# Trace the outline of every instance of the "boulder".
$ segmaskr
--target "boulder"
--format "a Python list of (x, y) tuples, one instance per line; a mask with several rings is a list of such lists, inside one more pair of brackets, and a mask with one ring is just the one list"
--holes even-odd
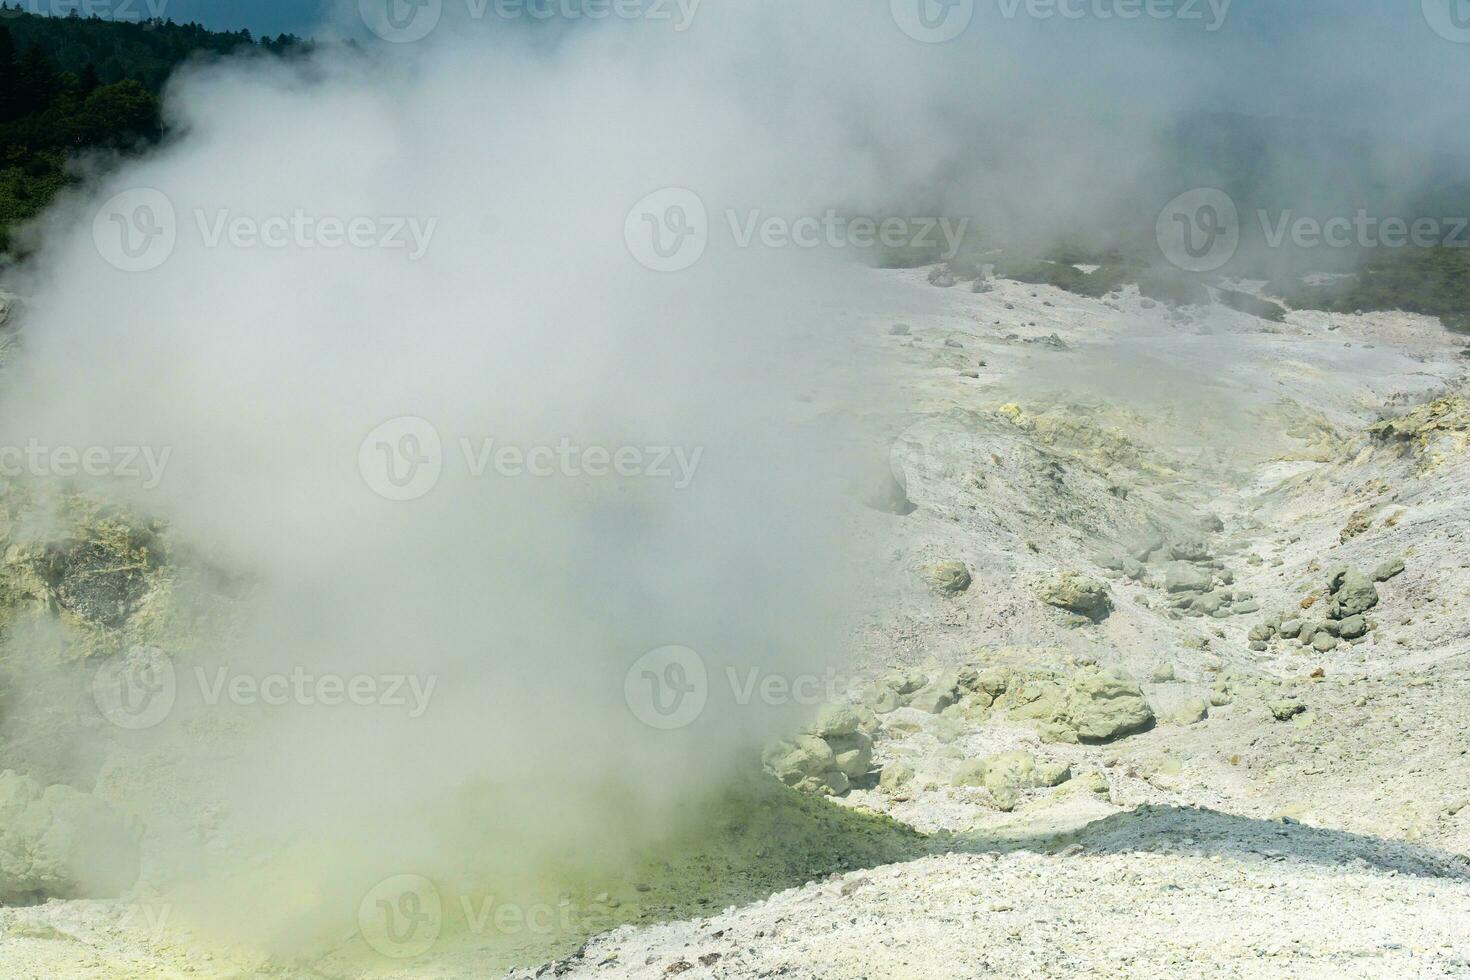
[(1353, 615), (1342, 620), (1339, 624), (1339, 636), (1344, 639), (1352, 640), (1365, 635), (1369, 629), (1364, 617), (1360, 615)]
[(1005, 811), (1014, 809), (1022, 790), (1057, 786), (1071, 777), (1070, 768), (1063, 763), (1039, 763), (1031, 753), (1022, 749), (964, 763), (954, 778), (955, 785), (965, 786), (982, 786), (988, 790), (998, 809)]
[(850, 735), (859, 731), (862, 726), (862, 720), (858, 711), (849, 705), (824, 705), (819, 712), (816, 720), (811, 729), (811, 733), (828, 740), (833, 737)]
[(1294, 699), (1287, 698), (1268, 702), (1268, 707), (1275, 719), (1279, 721), (1286, 721), (1306, 711), (1305, 705)]
[(1329, 581), (1329, 590), (1331, 597), (1328, 608), (1330, 618), (1339, 620), (1362, 614), (1375, 607), (1380, 598), (1372, 579), (1360, 571), (1348, 569), (1339, 569), (1332, 574)]
[(972, 583), (971, 573), (963, 562), (956, 561), (944, 561), (925, 567), (924, 574), (932, 589), (940, 594), (953, 596), (965, 592)]
[(891, 793), (896, 792), (914, 779), (915, 772), (912, 767), (901, 763), (897, 763), (884, 768), (879, 779), (879, 789)]
[(1372, 577), (1375, 582), (1385, 582), (1405, 572), (1405, 561), (1401, 558), (1396, 558), (1384, 562), (1377, 566), (1372, 573)]
[(1074, 675), (1056, 720), (1064, 722), (1077, 732), (1080, 741), (1087, 743), (1104, 743), (1149, 729), (1155, 723), (1155, 716), (1137, 683), (1127, 673), (1117, 668), (1087, 668)]
[(1186, 726), (1203, 722), (1208, 716), (1208, 705), (1203, 699), (1191, 698), (1182, 702), (1166, 715), (1164, 721), (1169, 724), (1179, 726)]
[(1173, 562), (1165, 566), (1164, 583), (1166, 591), (1170, 593), (1199, 592), (1208, 592), (1212, 585), (1212, 576), (1207, 572), (1187, 563)]
[(1112, 604), (1107, 588), (1103, 583), (1070, 570), (1063, 570), (1046, 577), (1037, 585), (1037, 597), (1047, 604), (1099, 622), (1111, 612)]

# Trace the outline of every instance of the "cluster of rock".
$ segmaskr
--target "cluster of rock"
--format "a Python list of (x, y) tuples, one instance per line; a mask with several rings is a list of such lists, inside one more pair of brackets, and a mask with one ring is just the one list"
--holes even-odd
[(1274, 616), (1253, 627), (1249, 635), (1251, 648), (1258, 651), (1267, 650), (1274, 639), (1294, 640), (1323, 654), (1336, 649), (1341, 642), (1362, 642), (1377, 625), (1365, 615), (1381, 601), (1374, 581), (1384, 581), (1403, 572), (1403, 561), (1385, 562), (1372, 575), (1349, 568), (1337, 568), (1329, 576), (1325, 594), (1309, 596), (1302, 604), (1303, 613), (1319, 607), (1326, 614), (1322, 620), (1310, 619), (1303, 615), (1289, 617)]
[(1157, 718), (1137, 682), (1119, 668), (1084, 667), (1069, 678), (1052, 673), (1021, 674), (999, 666), (981, 671), (973, 666), (945, 669), (932, 678), (919, 671), (894, 673), (864, 693), (864, 704), (877, 714), (885, 714), (905, 706), (960, 722), (975, 722), (996, 714), (1035, 725), (1044, 741), (1101, 744), (1147, 730), (1155, 724)]
[(843, 795), (854, 785), (872, 781), (873, 748), (870, 733), (877, 725), (871, 713), (858, 708), (834, 705), (824, 708), (809, 731), (789, 740), (778, 741), (767, 747), (761, 758), (766, 769), (787, 785), (802, 791), (823, 795)]
[[(1206, 535), (1185, 533), (1167, 537), (1155, 531), (1140, 533), (1135, 541), (1098, 556), (1098, 563), (1135, 581), (1156, 584), (1166, 592), (1169, 615), (1203, 617), (1221, 619), (1258, 612), (1261, 608), (1252, 593), (1231, 589), (1233, 575), (1213, 553)], [(1219, 530), (1219, 518), (1211, 515), (1204, 518), (1203, 525), (1207, 530)]]
[(965, 762), (953, 778), (954, 785), (960, 786), (983, 787), (988, 791), (996, 807), (1007, 812), (1015, 808), (1023, 790), (1056, 787), (1072, 777), (1070, 766), (1059, 762), (1039, 762), (1031, 752), (1016, 750)]

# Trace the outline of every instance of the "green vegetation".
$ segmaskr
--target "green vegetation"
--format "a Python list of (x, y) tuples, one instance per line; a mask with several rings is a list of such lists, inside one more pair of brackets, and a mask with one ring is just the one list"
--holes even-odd
[(1470, 248), (1442, 246), (1428, 249), (1379, 249), (1365, 254), (1357, 273), (1326, 283), (1314, 285), (1298, 280), (1271, 283), (1269, 290), (1293, 307), (1339, 312), (1401, 310), (1439, 317), (1446, 327), (1452, 330), (1470, 333)]
[(286, 35), (257, 43), (248, 32), (213, 33), (198, 25), (152, 20), (134, 23), (77, 16), (43, 18), (0, 3), (0, 252), (12, 251), (14, 228), (37, 215), (71, 179), (67, 161), (81, 153), (128, 153), (160, 138), (159, 93), (171, 71), (186, 61), (252, 50), (275, 55), (298, 49), (299, 41)]

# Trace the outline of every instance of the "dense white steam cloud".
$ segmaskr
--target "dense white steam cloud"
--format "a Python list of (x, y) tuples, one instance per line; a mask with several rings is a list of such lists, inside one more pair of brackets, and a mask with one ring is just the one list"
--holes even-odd
[[(29, 299), (23, 346), (0, 405), (5, 444), (168, 450), (158, 485), (100, 477), (96, 489), (168, 522), (172, 534), (245, 583), (237, 630), (171, 651), (180, 693), (170, 718), (126, 743), (172, 760), (156, 772), (177, 804), (179, 828), (154, 825), (148, 846), (172, 855), (160, 887), (202, 876), (209, 894), (220, 858), (193, 849), (184, 832), (198, 810), (223, 800), (229, 840), (293, 856), (277, 894), (256, 878), (227, 893), (270, 944), (310, 943), (375, 880), (404, 869), (444, 875), (466, 867), (462, 830), (474, 824), (478, 869), (514, 879), (553, 861), (601, 860), (670, 826), (679, 801), (719, 783), (765, 737), (793, 720), (801, 705), (735, 703), (724, 668), (819, 676), (843, 664), (849, 585), (862, 571), (840, 528), (849, 449), (803, 424), (802, 395), (818, 375), (830, 390), (833, 314), (866, 280), (851, 251), (738, 245), (727, 216), (969, 215), (1041, 238), (1102, 218), (1154, 165), (1138, 153), (1156, 122), (1213, 84), (1188, 70), (1193, 55), (1115, 30), (1104, 87), (1032, 44), (922, 45), (897, 31), (887, 4), (808, 0), (702, 5), (691, 31), (638, 21), (552, 33), (449, 20), (429, 39), (367, 54), (328, 49), (292, 66), (252, 59), (186, 71), (169, 90), (170, 142), (71, 195), (47, 217), (20, 289)], [(625, 704), (625, 672), (643, 652), (671, 643), (698, 650), (710, 671), (710, 703), (694, 723), (672, 732), (647, 725)], [(222, 676), (411, 677), (409, 707), (208, 703)], [(692, 191), (708, 216), (706, 253), (679, 272), (652, 272), (624, 237), (635, 202), (665, 187)], [(406, 466), (433, 442), (420, 421), (440, 440), (438, 482), (407, 501), (365, 475), (378, 452)], [(144, 235), (172, 211), (172, 245), (160, 261), (117, 253), (106, 234)], [(550, 477), (497, 473), (485, 439), (557, 461)], [(637, 451), (638, 475), (589, 476), (585, 453), (566, 464), (566, 448)], [(140, 778), (139, 798), (162, 790)]]

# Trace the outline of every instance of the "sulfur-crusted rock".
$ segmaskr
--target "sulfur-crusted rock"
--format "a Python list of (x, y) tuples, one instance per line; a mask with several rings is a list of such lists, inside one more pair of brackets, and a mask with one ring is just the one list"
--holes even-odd
[(943, 561), (924, 568), (925, 576), (932, 589), (940, 594), (952, 596), (965, 592), (972, 583), (971, 573), (964, 563), (957, 561)]
[(1294, 699), (1287, 698), (1268, 702), (1268, 707), (1275, 719), (1279, 721), (1286, 721), (1306, 711), (1305, 705)]
[(45, 787), (29, 776), (9, 770), (0, 773), (0, 904), (33, 904), (49, 898), (111, 898), (132, 885), (138, 875), (140, 827), (109, 804), (64, 784)]
[(1073, 728), (1083, 743), (1104, 743), (1149, 729), (1154, 725), (1155, 715), (1135, 680), (1119, 668), (1085, 668), (1074, 675), (1064, 701), (1056, 719)]
[(999, 810), (1010, 811), (1018, 803), (1020, 792), (1027, 789), (1057, 786), (1071, 777), (1069, 767), (1061, 763), (1039, 763), (1030, 752), (1019, 750), (999, 754), (979, 760), (972, 760), (962, 765), (954, 778), (955, 785), (965, 786), (985, 786)]
[(1037, 585), (1037, 596), (1047, 604), (1098, 621), (1106, 617), (1111, 610), (1112, 606), (1107, 588), (1103, 583), (1070, 570), (1063, 570), (1045, 578)]
[(1208, 717), (1208, 706), (1204, 700), (1197, 698), (1189, 698), (1177, 705), (1165, 718), (1166, 723), (1178, 726), (1186, 726), (1200, 723)]
[(862, 726), (862, 719), (858, 711), (850, 706), (828, 704), (820, 710), (811, 730), (813, 734), (828, 740), (833, 737), (850, 735), (859, 731)]

